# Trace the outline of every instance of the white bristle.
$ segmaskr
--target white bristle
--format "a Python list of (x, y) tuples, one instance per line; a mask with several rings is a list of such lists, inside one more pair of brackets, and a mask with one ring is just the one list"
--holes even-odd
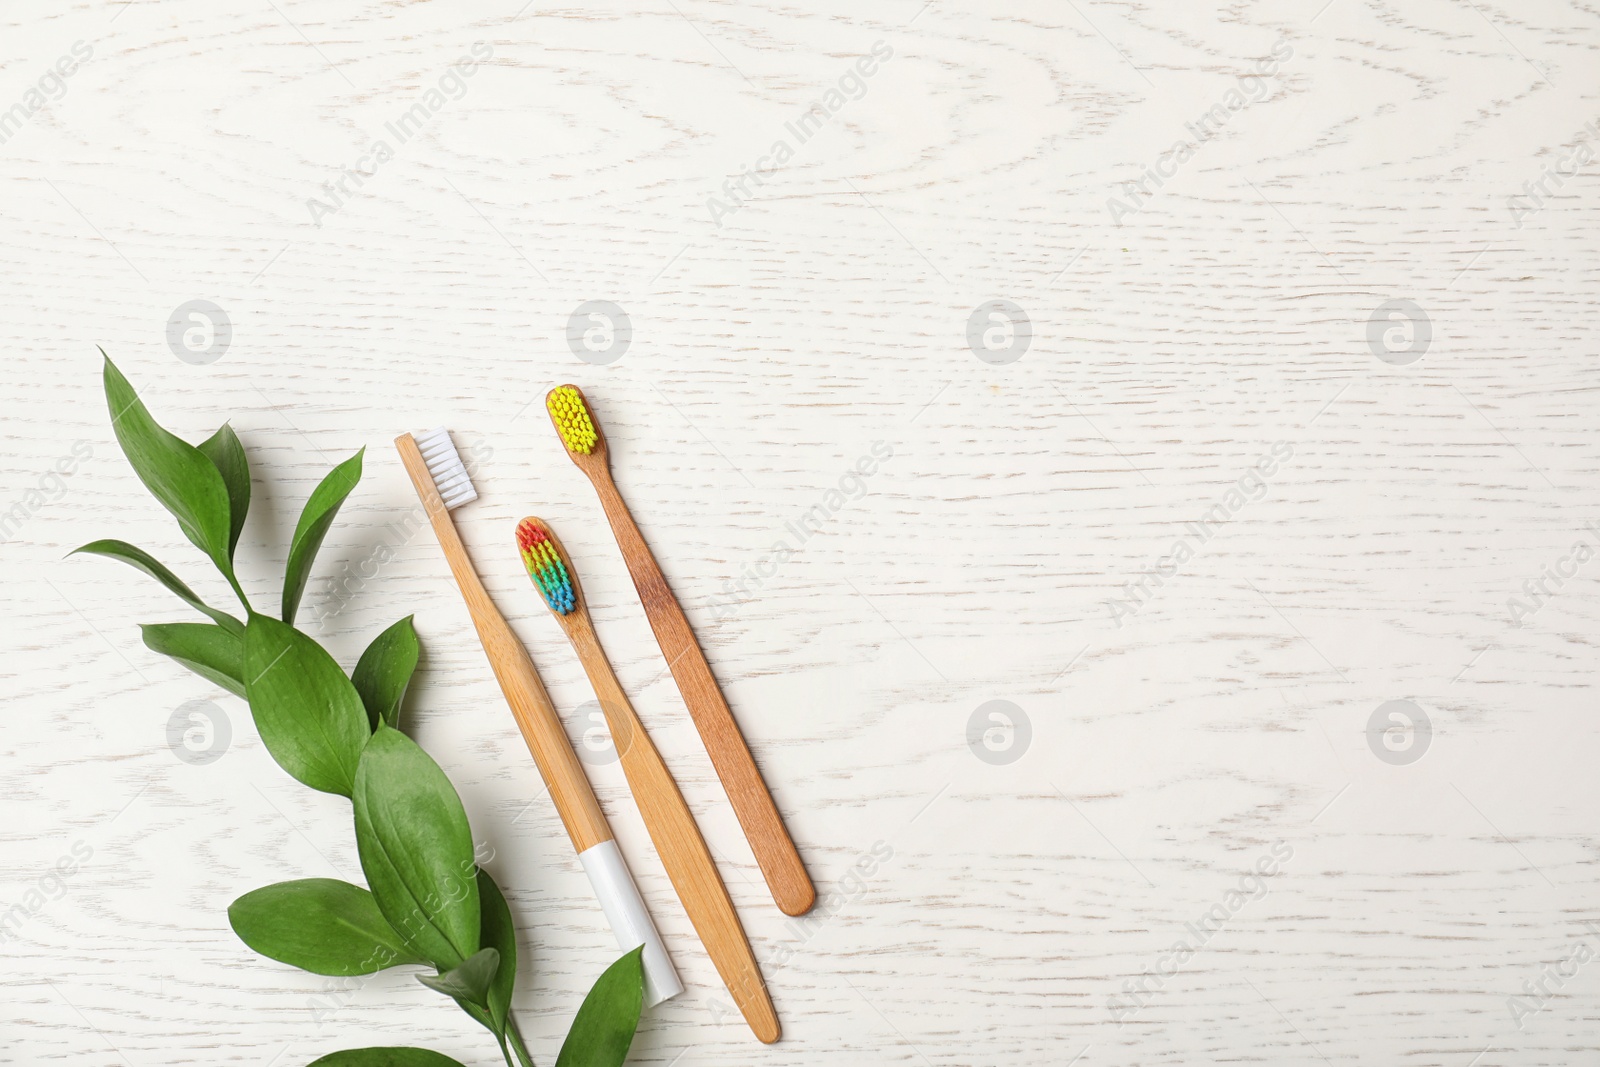
[(442, 501), (448, 510), (478, 499), (467, 470), (446, 429), (442, 427), (415, 436), (415, 440)]

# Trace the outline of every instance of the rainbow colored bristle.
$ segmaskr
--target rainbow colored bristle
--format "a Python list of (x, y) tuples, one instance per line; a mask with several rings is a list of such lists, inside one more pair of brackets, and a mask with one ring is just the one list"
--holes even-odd
[(576, 606), (576, 589), (564, 560), (548, 532), (536, 519), (526, 518), (517, 526), (517, 538), (520, 554), (529, 575), (552, 611), (564, 615), (573, 612)]
[(558, 432), (567, 448), (575, 454), (590, 455), (598, 441), (598, 434), (581, 393), (573, 386), (563, 385), (552, 389), (547, 396), (547, 406)]

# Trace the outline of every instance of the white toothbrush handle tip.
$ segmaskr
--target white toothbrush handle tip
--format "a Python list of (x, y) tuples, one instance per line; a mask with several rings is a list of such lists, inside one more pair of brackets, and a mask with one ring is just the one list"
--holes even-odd
[(618, 948), (627, 950), (643, 944), (644, 1006), (650, 1007), (683, 992), (683, 986), (614, 839), (606, 840), (585, 850), (577, 855), (617, 939)]

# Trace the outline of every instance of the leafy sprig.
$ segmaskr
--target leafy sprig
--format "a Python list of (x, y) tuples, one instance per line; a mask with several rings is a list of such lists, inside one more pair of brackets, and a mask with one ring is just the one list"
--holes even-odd
[[(244, 619), (206, 603), (167, 567), (139, 548), (116, 539), (90, 542), (75, 551), (121, 560), (151, 576), (210, 621), (144, 624), (144, 644), (246, 701), (267, 751), (286, 772), (307, 786), (351, 799), (356, 844), (367, 888), (324, 877), (281, 882), (244, 894), (227, 909), (231, 926), (244, 943), (263, 956), (319, 975), (359, 976), (398, 966), (432, 966), (417, 980), (450, 998), (494, 1036), (508, 1067), (532, 1067), (532, 1060), (510, 1011), (517, 967), (517, 939), (511, 911), (493, 878), (476, 863), (471, 828), (459, 796), (438, 764), (400, 729), (400, 707), (420, 656), (412, 617), (401, 619), (374, 638), (349, 676), (319, 643), (292, 625), (319, 548), (362, 473), (363, 451), (338, 464), (311, 493), (292, 535), (277, 618), (256, 612), (234, 571), (234, 557), (251, 499), (251, 477), (245, 449), (227, 424), (199, 445), (191, 445), (159, 425), (108, 356), (102, 378), (116, 438), (138, 477), (224, 577), (242, 607)], [(618, 1067), (625, 1059), (640, 1017), (643, 983), (640, 950), (635, 948), (605, 970), (584, 999), (556, 1061), (556, 1067)], [(336, 1052), (316, 1060), (312, 1067), (460, 1067), (449, 1056), (419, 1048), (366, 1048)]]

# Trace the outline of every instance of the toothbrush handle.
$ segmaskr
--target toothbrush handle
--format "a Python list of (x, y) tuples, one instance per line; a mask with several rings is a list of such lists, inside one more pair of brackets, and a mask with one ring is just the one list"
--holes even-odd
[(776, 1011), (748, 938), (702, 834), (671, 773), (644, 728), (598, 642), (586, 610), (580, 609), (579, 621), (566, 629), (600, 702), (632, 794), (661, 861), (701, 941), (747, 1023), (762, 1043), (778, 1041), (781, 1030)]
[(815, 901), (816, 891), (687, 619), (607, 470), (590, 474), (659, 645), (778, 907), (787, 915), (803, 915)]

